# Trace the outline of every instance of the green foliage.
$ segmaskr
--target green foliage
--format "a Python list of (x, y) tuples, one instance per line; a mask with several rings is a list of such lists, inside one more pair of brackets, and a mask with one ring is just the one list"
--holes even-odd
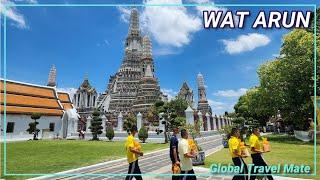
[(40, 123), (38, 122), (31, 122), (30, 124), (29, 122), (29, 127), (26, 131), (30, 134), (35, 133), (33, 132), (38, 132), (41, 130), (36, 128), (36, 126)]
[(40, 119), (42, 115), (39, 113), (32, 113), (31, 115), (31, 119), (35, 120)]
[(179, 117), (181, 116), (174, 118), (171, 122), (171, 127), (179, 127), (177, 128), (184, 126), (186, 121), (186, 118), (184, 117)]
[(245, 122), (245, 118), (243, 117), (238, 117), (234, 118), (232, 122), (238, 126), (243, 126)]
[(201, 133), (200, 135), (200, 129), (202, 125), (202, 122), (198, 121), (195, 121), (195, 124), (184, 124), (182, 127), (182, 128), (187, 130), (193, 139), (198, 138), (196, 137), (200, 137)]
[(92, 118), (91, 126), (89, 127), (92, 133), (93, 138), (91, 139), (94, 140), (99, 140), (98, 135), (102, 134), (102, 128), (103, 130), (102, 123), (102, 119), (100, 117), (100, 112), (97, 110), (95, 110), (92, 114), (93, 117)]
[(164, 102), (162, 101), (156, 101), (155, 103), (155, 107), (159, 107), (164, 105)]
[(32, 113), (31, 115), (31, 119), (35, 120), (34, 121), (34, 122), (29, 123), (29, 127), (26, 131), (30, 134), (34, 134), (33, 139), (33, 140), (37, 140), (38, 134), (40, 131), (41, 130), (37, 128), (37, 125), (40, 123), (36, 121), (41, 118), (42, 115), (39, 113)]
[(188, 105), (186, 101), (180, 98), (177, 98), (165, 103), (159, 103), (156, 105), (155, 105), (157, 114), (158, 113), (163, 113), (163, 117), (168, 121), (168, 128), (170, 129), (173, 127), (180, 127), (184, 125), (185, 121), (185, 112), (184, 112)]
[[(53, 140), (42, 140), (37, 142), (33, 141), (24, 141), (7, 143), (7, 148), (6, 157), (8, 158), (7, 165), (7, 169), (13, 172), (26, 172), (34, 174), (40, 173), (44, 174), (49, 172), (54, 173), (85, 166), (92, 165), (103, 162), (107, 160), (113, 160), (123, 158), (127, 155), (123, 153), (124, 149), (124, 145), (122, 141), (114, 141), (110, 142), (100, 141), (95, 141), (61, 140), (57, 141)], [(156, 143), (141, 144), (145, 153), (168, 148), (168, 144)], [(1, 179), (12, 180), (19, 180), (31, 178), (31, 176), (4, 176), (1, 170)], [(1, 157), (4, 157), (4, 151), (1, 151)], [(60, 155), (64, 153), (64, 157)]]
[(231, 133), (231, 128), (232, 130), (233, 126), (228, 125), (226, 126), (225, 126), (219, 130), (218, 131), (220, 134), (227, 135)]
[(112, 126), (108, 126), (106, 129), (106, 136), (110, 142), (114, 137), (114, 130)]
[(159, 119), (158, 114), (162, 113), (162, 117), (166, 120), (165, 125), (165, 129), (164, 133), (165, 139), (165, 143), (169, 142), (168, 141), (167, 132), (173, 128), (174, 127), (180, 127), (184, 125), (185, 123), (185, 110), (188, 106), (188, 102), (180, 98), (177, 98), (165, 103), (162, 101), (158, 101), (155, 103), (153, 112), (155, 117), (157, 117), (157, 119)]
[[(273, 116), (275, 117), (279, 109), (282, 118), (286, 124), (293, 124), (295, 129), (303, 129), (303, 126), (307, 123), (307, 119), (313, 116), (313, 106), (311, 96), (313, 96), (314, 90), (314, 42), (313, 33), (302, 29), (296, 29), (284, 36), (283, 43), (279, 57), (272, 61), (267, 62), (261, 65), (258, 70), (260, 85), (247, 91), (245, 95), (241, 96), (234, 108), (238, 118), (239, 117), (244, 117), (246, 121), (249, 121), (247, 124), (262, 125)], [(320, 74), (317, 74), (317, 84), (319, 84)], [(320, 48), (318, 45), (316, 53), (320, 54)], [(319, 34), (316, 39), (318, 44), (320, 43)], [(254, 120), (258, 120), (258, 122), (250, 122), (249, 118)], [(319, 62), (316, 69), (320, 70)], [(317, 92), (320, 92), (320, 88), (317, 86)]]
[(148, 137), (148, 131), (146, 127), (145, 126), (141, 127), (141, 128), (138, 133), (138, 137), (144, 144), (145, 142)]
[(132, 126), (137, 124), (137, 120), (135, 115), (133, 113), (129, 113), (124, 122), (123, 126), (124, 130), (127, 130), (125, 131), (130, 132), (130, 130)]

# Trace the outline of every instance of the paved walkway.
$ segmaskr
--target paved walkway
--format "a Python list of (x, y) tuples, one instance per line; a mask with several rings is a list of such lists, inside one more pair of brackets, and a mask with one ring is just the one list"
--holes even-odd
[[(110, 161), (94, 165), (71, 170), (62, 172), (59, 174), (92, 174), (89, 176), (61, 176), (63, 175), (55, 176), (44, 176), (31, 179), (33, 180), (51, 180), (55, 179), (60, 180), (117, 180), (126, 178), (121, 176), (103, 176), (107, 173), (120, 174), (126, 174), (128, 169), (127, 159), (123, 158), (118, 160)], [(169, 159), (169, 150), (165, 149), (145, 154), (144, 156), (139, 158), (139, 165), (142, 173), (163, 174), (171, 174), (171, 163)], [(223, 148), (221, 144), (221, 135), (216, 135), (199, 139), (198, 142), (205, 152), (206, 157), (207, 156)], [(200, 180), (231, 180), (232, 176), (216, 176), (198, 176), (197, 179)], [(171, 176), (143, 176), (143, 180), (171, 180)], [(200, 167), (194, 167), (195, 173), (201, 173), (199, 174), (209, 173), (209, 169)], [(273, 179), (280, 180), (297, 180), (297, 178), (280, 177), (278, 176)]]
[[(35, 178), (33, 180), (37, 179), (38, 180), (42, 179), (43, 180), (63, 179), (64, 180), (77, 180), (84, 179), (88, 180), (115, 179), (124, 179), (124, 177), (114, 176), (116, 177), (111, 177), (101, 176), (101, 174), (111, 173), (120, 174), (126, 174), (128, 169), (127, 160), (124, 158), (113, 161), (111, 161), (94, 165), (76, 169), (62, 172), (59, 173), (64, 174), (97, 174), (97, 176), (53, 176), (55, 177), (46, 176)], [(142, 173), (170, 173), (170, 166), (171, 162), (169, 158), (169, 152), (168, 148), (163, 150), (157, 151), (145, 154), (144, 156), (139, 158), (139, 165)], [(221, 144), (221, 140), (222, 140), (220, 135), (211, 136), (202, 138), (197, 140), (199, 144), (204, 150), (206, 155), (208, 155), (222, 148)], [(154, 179), (154, 176), (148, 176), (148, 178)], [(158, 170), (161, 169), (161, 171)]]

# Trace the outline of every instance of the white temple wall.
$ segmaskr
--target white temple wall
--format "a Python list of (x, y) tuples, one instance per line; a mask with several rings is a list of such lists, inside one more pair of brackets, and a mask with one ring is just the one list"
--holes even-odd
[[(6, 123), (10, 122), (14, 122), (14, 126), (13, 131), (12, 133), (6, 133), (6, 139), (9, 140), (24, 140), (31, 139), (33, 138), (33, 134), (29, 134), (26, 130), (29, 128), (29, 124), (30, 122), (34, 122), (34, 120), (32, 120), (30, 115), (25, 115), (7, 114), (6, 117)], [(40, 116), (42, 117), (36, 121), (40, 123), (36, 126), (40, 131), (38, 135), (38, 138), (51, 138), (56, 137), (59, 132), (61, 128), (61, 117), (59, 116)], [(54, 130), (55, 131), (47, 132), (42, 131), (45, 129), (49, 129), (49, 124), (51, 123), (55, 123)], [(4, 130), (1, 133), (1, 137), (6, 131), (6, 129), (4, 129), (4, 124), (0, 127)], [(3, 119), (4, 117), (2, 113), (1, 116), (1, 120), (3, 124)]]

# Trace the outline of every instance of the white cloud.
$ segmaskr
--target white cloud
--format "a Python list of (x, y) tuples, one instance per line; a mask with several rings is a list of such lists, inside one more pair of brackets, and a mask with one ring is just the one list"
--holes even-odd
[(168, 96), (168, 100), (170, 101), (170, 100), (175, 98), (175, 96), (179, 93), (175, 91), (172, 89), (168, 89), (164, 88), (160, 90), (162, 91), (161, 92), (164, 94)]
[(228, 9), (224, 8), (215, 6), (215, 3), (209, 0), (188, 0), (188, 2), (201, 4), (203, 5), (196, 6), (196, 11), (197, 9), (200, 14), (202, 17), (202, 12), (205, 11), (222, 11), (224, 12)]
[[(150, 35), (155, 39), (158, 44), (165, 46), (180, 47), (189, 44), (192, 38), (192, 34), (202, 29), (201, 23), (201, 17), (198, 15), (193, 15), (187, 11), (187, 8), (182, 6), (161, 6), (163, 7), (155, 6), (147, 6), (142, 9), (140, 16), (141, 27), (143, 32)], [(143, 3), (146, 4), (182, 4), (182, 0), (144, 0)], [(121, 14), (120, 19), (125, 22), (128, 23), (130, 16), (130, 8), (117, 7)]]
[(0, 0), (1, 1), (0, 6), (0, 14), (5, 14), (7, 18), (15, 22), (14, 26), (15, 25), (20, 28), (27, 28), (25, 20), (23, 15), (19, 13), (17, 9), (14, 7), (6, 7), (6, 10), (5, 8), (5, 4), (10, 4), (14, 5), (15, 3), (13, 1), (5, 0)]
[(103, 39), (103, 41), (96, 44), (98, 47), (103, 46), (109, 46), (110, 45), (109, 41), (105, 39), (104, 41)]
[(120, 11), (120, 14), (121, 12), (120, 18), (122, 21), (128, 23), (130, 18), (130, 8), (127, 8), (120, 6), (116, 8)]
[(57, 91), (60, 92), (64, 92), (68, 93), (71, 99), (73, 99), (73, 95), (76, 93), (77, 89), (75, 88), (57, 88)]
[(246, 35), (241, 35), (236, 39), (223, 39), (222, 42), (225, 46), (225, 50), (230, 54), (235, 54), (248, 51), (252, 51), (254, 49), (258, 47), (265, 46), (271, 42), (269, 41), (271, 41), (269, 37), (265, 35), (256, 33), (250, 33)]
[[(188, 11), (186, 7), (180, 6), (147, 6), (142, 9), (140, 16), (141, 28), (143, 32), (152, 36), (159, 45), (168, 47), (181, 47), (190, 43), (192, 38), (193, 34), (201, 30), (202, 30), (202, 11), (206, 10), (211, 11), (216, 11), (220, 10), (224, 12), (228, 9), (221, 7), (215, 6), (213, 1), (207, 0), (188, 0), (189, 3), (193, 3), (204, 4), (195, 7), (198, 13), (194, 14)], [(143, 3), (146, 4), (183, 4), (182, 0), (144, 0)], [(118, 9), (121, 13), (120, 18), (122, 21), (128, 23), (130, 18), (130, 8), (118, 7)], [(235, 20), (237, 24), (238, 19), (235, 15)], [(160, 54), (165, 51), (161, 50)]]
[[(187, 8), (182, 6), (167, 6), (163, 7), (153, 6), (146, 6), (143, 10), (141, 17), (141, 23), (143, 28), (147, 33), (151, 34), (154, 39), (161, 45), (167, 45), (176, 47), (180, 47), (186, 45), (190, 43), (192, 34), (200, 30), (201, 30), (201, 18), (190, 13), (188, 13)], [(182, 0), (145, 0), (144, 3), (147, 4), (163, 4), (167, 3), (176, 4), (182, 4)]]
[(35, 4), (39, 2), (36, 0), (0, 0), (0, 14), (3, 14), (3, 16), (5, 12), (6, 16), (6, 17), (14, 22), (13, 25), (19, 28), (27, 28), (27, 25), (25, 19), (23, 15), (19, 13), (16, 7), (6, 7), (6, 10), (5, 8), (5, 4), (9, 4), (14, 5), (17, 3), (24, 3)]
[(15, 2), (26, 3), (35, 4), (39, 2), (36, 0), (14, 0)]
[(213, 106), (211, 107), (215, 110), (219, 110), (224, 109), (225, 105), (225, 103), (217, 101), (216, 101), (209, 99), (208, 98), (208, 102), (210, 106)]
[(153, 54), (156, 56), (170, 55), (174, 54), (178, 54), (182, 51), (181, 50), (174, 48), (164, 47), (162, 48), (158, 48), (153, 50)]
[(244, 88), (241, 88), (237, 90), (219, 90), (218, 92), (214, 93), (215, 96), (226, 97), (239, 97), (244, 94), (245, 94), (248, 89)]
[(215, 114), (220, 115), (224, 115), (225, 111), (229, 112), (233, 112), (234, 111), (234, 107), (233, 109), (235, 103), (228, 103), (224, 102), (216, 101), (209, 99), (208, 98), (208, 102), (212, 109), (214, 115)]

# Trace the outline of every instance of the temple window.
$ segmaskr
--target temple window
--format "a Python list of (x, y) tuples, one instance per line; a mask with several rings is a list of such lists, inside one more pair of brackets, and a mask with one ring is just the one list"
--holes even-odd
[(7, 125), (6, 133), (13, 133), (14, 131), (14, 127), (15, 123), (13, 122), (8, 122)]
[(49, 125), (49, 129), (51, 132), (54, 131), (55, 125), (55, 123), (50, 123)]

